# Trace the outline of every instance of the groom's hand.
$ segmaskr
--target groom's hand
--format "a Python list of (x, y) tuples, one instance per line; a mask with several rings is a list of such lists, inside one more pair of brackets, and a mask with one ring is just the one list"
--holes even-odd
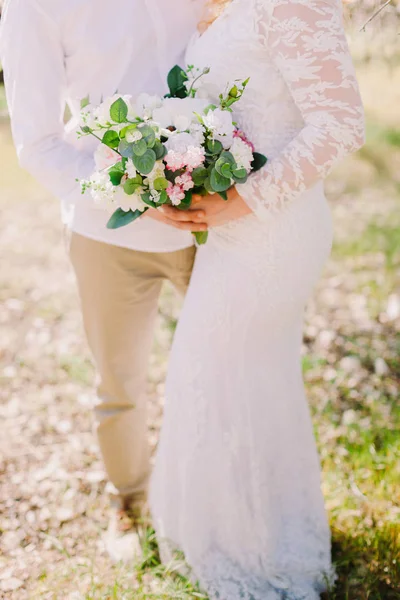
[(183, 211), (173, 207), (168, 206), (164, 206), (158, 209), (150, 209), (146, 211), (145, 215), (155, 220), (159, 221), (176, 228), (182, 230), (194, 232), (207, 231), (208, 227), (207, 223), (205, 221), (205, 212), (201, 208), (188, 211)]

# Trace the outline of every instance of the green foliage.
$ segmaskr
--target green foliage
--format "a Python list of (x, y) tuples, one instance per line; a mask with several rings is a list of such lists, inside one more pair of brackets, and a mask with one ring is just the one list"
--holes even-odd
[(111, 120), (117, 123), (122, 123), (126, 122), (128, 114), (128, 106), (122, 98), (118, 98), (110, 107), (110, 114)]
[(142, 212), (138, 210), (134, 211), (128, 211), (126, 212), (121, 209), (117, 209), (113, 214), (109, 220), (107, 224), (107, 229), (117, 229), (125, 226), (136, 220), (137, 218), (141, 217), (144, 211)]
[(268, 160), (265, 156), (257, 152), (253, 152), (253, 161), (251, 165), (253, 172), (256, 172), (262, 168), (267, 164)]
[(167, 81), (170, 92), (170, 96), (180, 98), (186, 98), (188, 94), (187, 90), (185, 86), (185, 82), (188, 81), (188, 78), (185, 71), (179, 66), (175, 65), (170, 71), (167, 78)]
[(102, 139), (102, 143), (107, 146), (113, 149), (114, 149), (118, 148), (120, 141), (119, 134), (112, 130), (107, 130), (109, 131), (106, 131)]
[(143, 175), (148, 175), (153, 169), (155, 165), (156, 161), (156, 156), (155, 152), (151, 149), (147, 149), (144, 154), (140, 156), (134, 155), (133, 158), (133, 162), (136, 169)]

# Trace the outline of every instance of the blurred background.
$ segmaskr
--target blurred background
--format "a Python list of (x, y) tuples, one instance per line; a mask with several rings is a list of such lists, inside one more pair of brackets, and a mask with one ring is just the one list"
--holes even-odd
[[(303, 365), (323, 466), (323, 485), (333, 531), (334, 556), (338, 572), (337, 586), (324, 596), (328, 600), (400, 600), (400, 223), (400, 4), (392, 1), (363, 29), (365, 22), (385, 3), (366, 0), (345, 3), (345, 19), (368, 117), (368, 143), (359, 153), (338, 167), (326, 187), (335, 220), (336, 238), (333, 254), (308, 309), (303, 351)], [(93, 599), (202, 598), (190, 584), (159, 566), (157, 551), (149, 531), (143, 562), (134, 567), (112, 566), (104, 552), (100, 541), (108, 519), (106, 481), (92, 429), (92, 415), (94, 371), (84, 338), (73, 276), (64, 247), (58, 203), (18, 167), (12, 143), (4, 91), (0, 83), (0, 415), (2, 427), (0, 438), (0, 597), (9, 600), (40, 599)], [(149, 374), (149, 434), (154, 445), (161, 420), (163, 386), (168, 353), (181, 303), (166, 285), (160, 304), (157, 331)]]

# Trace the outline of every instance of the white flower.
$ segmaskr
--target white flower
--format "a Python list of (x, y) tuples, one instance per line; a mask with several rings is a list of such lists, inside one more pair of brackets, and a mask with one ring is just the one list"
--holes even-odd
[(91, 105), (87, 105), (85, 108), (80, 111), (79, 118), (79, 126), (82, 127), (88, 126), (91, 129), (97, 129), (97, 122), (95, 116), (95, 107)]
[(157, 161), (153, 169), (147, 176), (147, 178), (143, 181), (151, 188), (152, 188), (155, 180), (159, 178), (164, 178), (165, 176), (165, 167), (163, 162), (161, 161)]
[(205, 140), (204, 129), (202, 125), (198, 122), (194, 123), (192, 123), (189, 129), (189, 132), (192, 136), (196, 143), (196, 145), (201, 146), (204, 144)]
[(110, 212), (114, 211), (113, 201), (114, 201), (115, 188), (111, 182), (108, 174), (105, 170), (100, 172), (95, 172), (90, 178), (88, 185), (90, 188), (91, 195), (97, 207), (106, 209)]
[(205, 150), (201, 147), (189, 146), (189, 147), (184, 157), (185, 163), (188, 169), (188, 170), (192, 170), (200, 166), (204, 163), (205, 159)]
[(125, 136), (126, 141), (129, 143), (133, 143), (139, 141), (143, 137), (141, 133), (138, 129), (133, 130), (129, 131), (128, 131)]
[(251, 164), (253, 160), (253, 153), (251, 147), (239, 137), (235, 137), (231, 146), (230, 151), (234, 157), (236, 162), (239, 169), (245, 169), (249, 174), (251, 170)]
[(152, 118), (153, 112), (156, 109), (162, 106), (163, 102), (159, 96), (155, 95), (150, 95), (146, 93), (143, 93), (138, 96), (136, 100), (135, 107), (137, 112), (137, 116), (141, 117), (143, 119), (148, 119)]
[(228, 149), (232, 143), (233, 139), (234, 127), (232, 119), (232, 113), (229, 111), (217, 108), (217, 109), (208, 111), (208, 114), (203, 116), (203, 123), (212, 133), (214, 139), (220, 141), (225, 149)]
[(142, 212), (146, 209), (146, 205), (141, 198), (141, 193), (143, 193), (143, 189), (139, 188), (134, 194), (130, 195), (126, 194), (122, 186), (115, 186), (115, 192), (114, 197), (115, 209), (118, 207), (127, 212), (130, 210), (134, 211), (139, 210)]
[(115, 151), (104, 144), (100, 144), (97, 148), (94, 155), (95, 162), (96, 168), (99, 171), (106, 169), (110, 167), (119, 162), (120, 157)]
[(191, 134), (183, 132), (179, 133), (173, 132), (170, 136), (168, 140), (165, 145), (169, 151), (173, 151), (181, 154), (185, 154), (189, 147), (198, 145), (195, 138)]
[(127, 161), (126, 165), (125, 170), (129, 178), (135, 178), (137, 174), (137, 171), (135, 167), (131, 158), (130, 157)]
[(176, 98), (168, 98), (163, 101), (162, 107), (153, 110), (153, 119), (158, 122), (161, 128), (167, 128), (171, 126), (175, 127), (179, 131), (184, 131), (189, 128), (190, 123), (194, 122), (198, 119), (194, 113), (198, 113), (202, 114), (209, 103), (206, 99), (186, 98), (182, 99)]

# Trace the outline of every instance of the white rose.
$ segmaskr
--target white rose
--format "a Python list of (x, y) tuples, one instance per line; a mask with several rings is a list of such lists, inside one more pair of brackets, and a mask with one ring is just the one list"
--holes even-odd
[(190, 134), (185, 132), (179, 133), (174, 132), (169, 138), (165, 145), (169, 151), (173, 151), (180, 154), (185, 154), (190, 146), (199, 146), (194, 136)]
[(154, 110), (162, 106), (162, 100), (159, 96), (155, 95), (150, 95), (146, 93), (143, 93), (138, 96), (136, 100), (135, 107), (137, 112), (137, 116), (147, 119), (151, 118)]
[(188, 98), (183, 99), (175, 98), (166, 98), (163, 102), (162, 106), (153, 111), (153, 119), (159, 123), (162, 129), (172, 126), (176, 127), (178, 131), (183, 131), (189, 127), (190, 123), (196, 121), (197, 119), (194, 113), (198, 113), (203, 114), (205, 109), (209, 103), (206, 99)]
[(203, 123), (212, 133), (214, 139), (220, 141), (223, 145), (225, 149), (229, 148), (233, 141), (234, 126), (231, 112), (217, 108), (217, 109), (208, 111), (208, 114), (203, 117)]

